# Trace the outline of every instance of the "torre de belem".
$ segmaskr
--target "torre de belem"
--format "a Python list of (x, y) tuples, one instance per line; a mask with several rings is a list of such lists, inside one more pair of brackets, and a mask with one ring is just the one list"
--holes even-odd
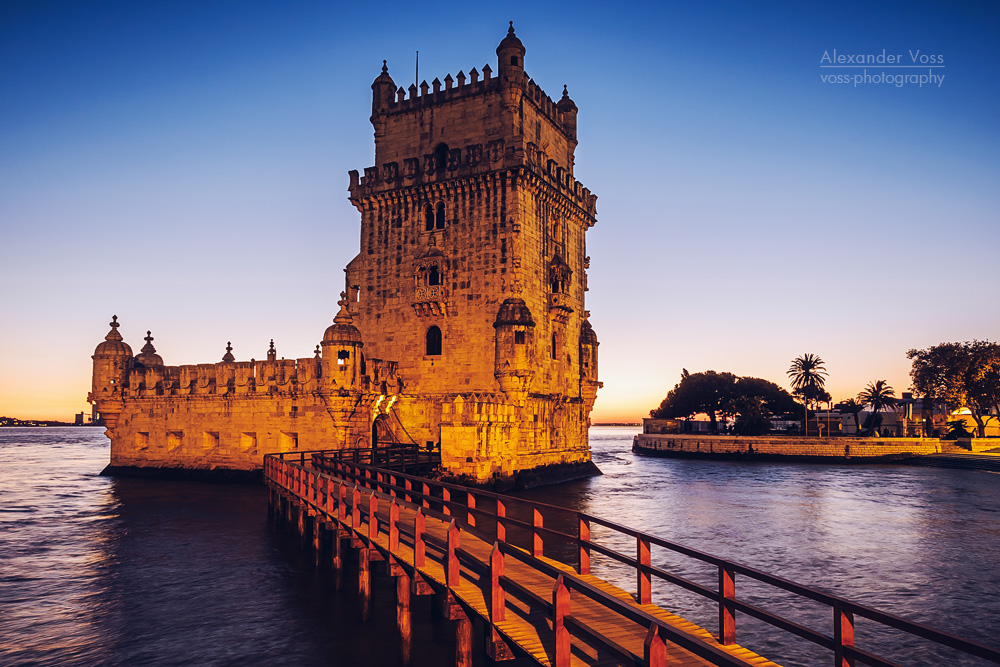
[(595, 195), (573, 178), (578, 109), (565, 90), (556, 103), (524, 72), (525, 49), (511, 27), (497, 48), (497, 72), (489, 66), (405, 88), (396, 86), (385, 65), (371, 87), (376, 166), (350, 172), (349, 198), (361, 214), (360, 252), (348, 265), (339, 310), (312, 358), (279, 359), (272, 343), (265, 360), (236, 361), (229, 346), (221, 362), (167, 367), (154, 349), (151, 335), (137, 356), (122, 338), (116, 316), (93, 356), (93, 384), (89, 399), (103, 418), (111, 444), (111, 467), (259, 470), (265, 453), (371, 447), (395, 442), (439, 448), (444, 469), (482, 482), (545, 465), (589, 463), (588, 427), (598, 388), (598, 342), (585, 309), (588, 264), (585, 235), (596, 222)]

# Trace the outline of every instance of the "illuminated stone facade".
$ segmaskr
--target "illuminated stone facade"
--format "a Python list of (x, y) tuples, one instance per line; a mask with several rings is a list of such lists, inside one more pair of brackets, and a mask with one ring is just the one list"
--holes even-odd
[(266, 361), (236, 362), (229, 350), (221, 363), (165, 367), (149, 341), (137, 357), (121, 339), (116, 324), (94, 354), (94, 386), (90, 397), (104, 418), (112, 441), (112, 466), (259, 468), (265, 452), (365, 447), (376, 441), (440, 445), (445, 468), (484, 480), (543, 465), (590, 461), (587, 429), (597, 390), (597, 341), (584, 308), (588, 262), (584, 234), (595, 222), (595, 196), (573, 179), (577, 108), (565, 92), (556, 104), (524, 73), (524, 47), (511, 29), (499, 46), (496, 76), (490, 66), (404, 90), (397, 87), (385, 68), (372, 84), (376, 166), (350, 173), (350, 198), (361, 214), (361, 252), (348, 264), (339, 312), (313, 359), (278, 360), (273, 348)]

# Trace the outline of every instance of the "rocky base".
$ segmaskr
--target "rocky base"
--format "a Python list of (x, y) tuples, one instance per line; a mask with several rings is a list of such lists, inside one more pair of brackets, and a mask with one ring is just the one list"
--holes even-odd
[(223, 468), (192, 468), (170, 467), (119, 466), (109, 464), (101, 472), (101, 476), (116, 476), (218, 483), (263, 484), (263, 475), (262, 470), (246, 470)]
[(586, 462), (552, 464), (518, 472), (511, 476), (494, 478), (486, 482), (480, 482), (468, 475), (453, 475), (441, 469), (431, 472), (428, 477), (444, 482), (501, 493), (505, 493), (583, 479), (604, 474), (591, 460)]

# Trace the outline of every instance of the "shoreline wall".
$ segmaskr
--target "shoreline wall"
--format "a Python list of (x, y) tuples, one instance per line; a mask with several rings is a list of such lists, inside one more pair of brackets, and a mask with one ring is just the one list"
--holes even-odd
[(715, 436), (680, 434), (639, 434), (634, 437), (632, 451), (642, 455), (711, 458), (756, 459), (851, 460), (859, 462), (908, 458), (943, 452), (941, 441), (935, 438), (875, 438), (760, 436), (755, 437), (733, 436)]

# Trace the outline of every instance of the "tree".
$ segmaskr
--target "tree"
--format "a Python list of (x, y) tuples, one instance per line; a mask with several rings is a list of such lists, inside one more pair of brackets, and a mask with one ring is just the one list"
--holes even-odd
[(738, 377), (730, 373), (717, 373), (713, 371), (691, 374), (685, 369), (682, 373), (681, 380), (668, 394), (657, 409), (651, 410), (650, 415), (654, 418), (685, 418), (701, 413), (708, 415), (712, 432), (717, 431), (717, 421), (719, 417), (735, 417), (737, 431), (745, 435), (758, 435), (767, 432), (771, 427), (770, 416), (793, 414), (798, 407), (791, 395), (776, 384), (759, 378), (747, 377)]
[(868, 430), (870, 436), (874, 433), (880, 422), (879, 412), (893, 406), (896, 402), (894, 390), (883, 380), (877, 380), (868, 384), (866, 388), (859, 393), (856, 400), (861, 404), (871, 406), (872, 412), (870, 423)]
[(907, 352), (907, 357), (913, 361), (910, 374), (914, 390), (922, 394), (926, 400), (939, 400), (944, 402), (950, 411), (967, 408), (976, 424), (978, 436), (984, 438), (986, 425), (1000, 413), (1000, 344), (977, 340), (963, 343), (944, 343), (922, 350), (912, 349)]
[(732, 399), (737, 377), (730, 373), (717, 373), (711, 370), (701, 373), (690, 374), (683, 368), (681, 380), (668, 394), (657, 409), (651, 410), (650, 415), (654, 418), (684, 418), (704, 412), (709, 418), (711, 431), (716, 432), (718, 415), (725, 412)]
[(805, 429), (808, 436), (808, 409), (810, 402), (814, 403), (823, 400), (830, 401), (830, 396), (825, 390), (825, 379), (828, 374), (825, 369), (825, 362), (816, 355), (806, 353), (794, 359), (787, 373), (790, 379), (794, 394), (802, 397), (805, 410)]

